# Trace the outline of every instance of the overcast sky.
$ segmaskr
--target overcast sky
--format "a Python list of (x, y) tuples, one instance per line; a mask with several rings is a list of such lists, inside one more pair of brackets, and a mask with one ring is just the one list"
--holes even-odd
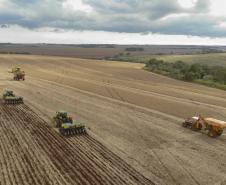
[(226, 0), (0, 0), (0, 42), (31, 43), (91, 43), (136, 44), (196, 44), (219, 45), (226, 45)]

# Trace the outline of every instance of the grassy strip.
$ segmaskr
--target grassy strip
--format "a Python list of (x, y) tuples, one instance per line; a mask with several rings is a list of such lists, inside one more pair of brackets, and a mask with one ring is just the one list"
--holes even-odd
[(199, 84), (204, 85), (215, 88), (225, 90), (226, 92), (226, 85), (225, 84), (221, 84), (216, 82), (207, 80), (197, 79), (198, 80), (194, 80), (194, 82)]

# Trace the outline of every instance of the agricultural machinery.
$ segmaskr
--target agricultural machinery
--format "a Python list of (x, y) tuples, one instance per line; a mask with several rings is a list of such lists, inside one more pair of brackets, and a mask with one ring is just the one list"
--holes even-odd
[(183, 127), (186, 127), (192, 129), (194, 131), (207, 130), (208, 132), (208, 136), (211, 137), (215, 138), (221, 135), (222, 135), (223, 131), (226, 127), (226, 122), (212, 118), (204, 118), (201, 116), (196, 116), (198, 117), (194, 117), (186, 119), (182, 124)]
[(20, 69), (22, 68), (18, 67), (14, 67), (13, 66), (12, 71), (9, 72), (14, 74), (14, 75), (13, 79), (17, 81), (21, 80), (25, 80), (25, 72)]
[(73, 121), (72, 117), (69, 117), (67, 112), (63, 111), (57, 111), (55, 116), (52, 121), (54, 125), (55, 128), (58, 128), (60, 133), (65, 136), (68, 136), (82, 134), (86, 134), (86, 130), (84, 125), (76, 121)]
[(12, 92), (14, 91), (10, 91), (8, 90), (4, 92), (3, 96), (2, 100), (3, 98), (3, 103), (6, 104), (23, 104), (23, 97), (17, 96)]

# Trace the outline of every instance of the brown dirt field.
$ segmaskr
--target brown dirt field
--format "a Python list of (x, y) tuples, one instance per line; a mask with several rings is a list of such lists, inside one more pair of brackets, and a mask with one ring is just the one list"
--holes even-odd
[[(7, 53), (11, 52), (14, 53), (28, 53), (34, 55), (60, 56), (65, 57), (89, 58), (96, 59), (103, 59), (107, 57), (113, 57), (122, 53), (130, 53), (130, 55), (141, 56), (146, 56), (164, 54), (195, 54), (200, 53), (204, 50), (212, 49), (219, 50), (226, 50), (222, 45), (222, 47), (218, 46), (213, 47), (213, 46), (207, 47), (209, 46), (178, 46), (152, 45), (138, 45), (140, 46), (132, 45), (77, 45), (73, 45), (51, 44), (0, 44), (0, 53)], [(126, 48), (132, 48), (130, 47), (140, 48), (144, 48), (144, 51), (126, 51)]]
[(38, 184), (36, 185), (45, 184), (79, 184), (83, 185), (96, 184), (108, 185), (135, 184), (139, 184), (148, 185), (153, 183), (145, 178), (122, 160), (97, 141), (88, 135), (78, 136), (73, 137), (73, 139), (63, 137), (50, 127), (26, 105), (0, 105), (1, 114), (0, 118), (1, 138), (1, 174), (0, 178), (3, 184)]
[[(181, 127), (181, 123), (184, 118), (200, 113), (206, 116), (211, 116), (219, 119), (226, 120), (226, 92), (221, 90), (175, 80), (147, 72), (141, 69), (142, 65), (136, 64), (64, 58), (32, 56), (0, 55), (0, 84), (2, 88), (12, 89), (18, 94), (24, 96), (27, 104), (48, 122), (56, 110), (64, 109), (86, 124), (91, 135), (146, 177), (156, 184), (199, 184), (203, 185), (226, 184), (226, 160), (225, 156), (226, 148), (226, 134), (216, 139), (211, 139), (204, 133), (197, 133)], [(8, 72), (13, 65), (19, 65), (27, 72), (26, 81), (16, 82), (11, 80), (12, 76)], [(71, 138), (64, 143), (74, 143), (75, 150), (78, 138)], [(86, 151), (95, 150), (90, 143), (91, 148), (85, 147)], [(8, 163), (9, 167), (15, 163)], [(71, 152), (75, 151), (68, 146)], [(51, 128), (48, 132), (53, 133)], [(71, 178), (69, 173), (67, 179)]]

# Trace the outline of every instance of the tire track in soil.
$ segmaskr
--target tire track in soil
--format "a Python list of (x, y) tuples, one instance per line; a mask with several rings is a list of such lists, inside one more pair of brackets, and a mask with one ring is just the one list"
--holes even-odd
[[(134, 172), (131, 167), (127, 168), (125, 168), (129, 165), (127, 163), (126, 165), (122, 163), (122, 159), (120, 158), (119, 160), (115, 161), (113, 159), (115, 156), (110, 151), (109, 153), (105, 151), (104, 152), (105, 148), (103, 145), (103, 148), (98, 147), (98, 145), (96, 145), (96, 140), (93, 144), (92, 141), (86, 140), (83, 138), (81, 145), (85, 148), (89, 148), (91, 155), (95, 155), (93, 157), (101, 159), (101, 161), (106, 161), (107, 164), (118, 174), (120, 174), (126, 178), (126, 173), (129, 177), (130, 176), (134, 177), (134, 174), (138, 175), (136, 176), (140, 175), (135, 173), (138, 173), (134, 170)], [(143, 178), (142, 180), (138, 180), (139, 184), (146, 184), (147, 181), (143, 181)], [(75, 143), (79, 141), (73, 141), (76, 140), (76, 137), (73, 137), (72, 139), (72, 143)], [(138, 177), (134, 178), (137, 182)], [(90, 137), (88, 134), (86, 137)], [(93, 147), (94, 145), (96, 147)], [(116, 168), (114, 167), (115, 165), (116, 167)], [(91, 145), (92, 147), (90, 147)]]
[[(46, 172), (45, 169), (38, 170), (42, 172), (43, 170), (43, 173), (42, 174), (38, 174), (38, 176), (41, 176), (42, 184), (66, 184), (62, 182), (60, 183), (55, 183), (56, 176), (55, 178), (54, 175), (51, 180), (45, 180), (46, 176), (47, 176), (50, 174)], [(35, 146), (33, 138), (29, 138), (29, 140), (27, 141), (23, 139), (21, 139), (21, 136), (26, 135), (25, 138), (28, 138), (26, 132), (22, 132), (22, 133), (17, 134), (15, 138), (20, 138), (20, 142), (17, 143), (19, 147), (19, 150), (24, 150), (24, 148), (20, 146), (20, 144), (21, 143), (31, 143), (33, 144), (29, 147), (32, 148), (34, 146)], [(37, 160), (42, 157), (42, 154), (37, 156), (33, 151), (32, 156), (31, 155), (25, 159), (23, 159), (23, 163), (21, 164), (26, 164), (25, 170), (26, 169), (28, 169), (28, 171), (22, 173), (26, 175), (30, 170), (28, 166), (27, 168), (27, 162), (24, 160), (28, 160), (26, 161), (30, 162), (29, 159), (33, 159), (36, 156), (35, 160), (36, 159)], [(10, 109), (10, 112), (6, 112), (6, 116), (7, 114), (11, 115), (10, 118), (10, 120), (13, 116), (12, 117), (11, 113), (10, 113), (12, 109), (9, 108), (9, 107), (6, 109)], [(17, 126), (18, 127), (22, 125), (20, 121), (16, 120)], [(17, 130), (24, 130), (27, 128), (23, 127), (21, 127)], [(26, 148), (25, 151), (20, 155), (24, 155), (23, 156), (27, 153), (30, 153), (26, 151)], [(41, 161), (38, 161), (36, 162), (36, 166), (37, 166), (39, 162), (41, 163)], [(29, 179), (24, 182), (28, 181), (29, 183)], [(45, 167), (46, 165), (44, 164), (43, 166)], [(28, 184), (32, 184), (32, 182), (31, 182)], [(40, 184), (40, 181), (39, 183), (36, 184)], [(7, 121), (10, 122), (10, 121), (11, 120)], [(33, 174), (28, 175), (31, 176), (31, 175)], [(13, 121), (12, 124), (14, 123)], [(60, 174), (59, 175), (60, 177)]]
[[(175, 102), (183, 102), (188, 104), (192, 104), (203, 105), (203, 106), (219, 110), (226, 110), (226, 108), (218, 105), (213, 105), (208, 103), (202, 102), (195, 100), (191, 100), (180, 97), (176, 97), (175, 95), (159, 94), (159, 93), (136, 88), (127, 86), (125, 86), (118, 84), (113, 84), (108, 80), (103, 80), (100, 82), (92, 79), (87, 80), (87, 79), (80, 78), (76, 77), (78, 78), (73, 77), (72, 79), (77, 80), (75, 79), (82, 81), (86, 83), (91, 83), (100, 86), (100, 88), (106, 88), (107, 86), (110, 88), (118, 89), (119, 90), (123, 90), (135, 93), (140, 95), (144, 95), (151, 96), (160, 97), (165, 100), (175, 100)], [(54, 81), (54, 82), (50, 80), (51, 82), (60, 84), (59, 81), (60, 80)], [(114, 99), (114, 95), (113, 97), (112, 94), (108, 92), (108, 90), (106, 91), (109, 93), (110, 97)], [(59, 78), (62, 80), (63, 78), (61, 75)], [(33, 79), (37, 79), (37, 78), (32, 77)], [(46, 80), (44, 79), (39, 79), (40, 80)], [(64, 78), (67, 79), (65, 76)], [(48, 79), (47, 81), (49, 81)], [(117, 99), (116, 97), (115, 99)]]
[[(95, 149), (93, 153), (97, 154), (100, 153), (101, 155), (106, 154), (108, 154), (103, 156), (104, 161), (110, 162), (113, 167), (116, 163), (117, 164), (116, 169), (124, 170), (123, 171), (123, 173), (125, 173), (133, 178), (133, 180), (138, 181), (135, 183), (142, 184), (155, 184), (145, 178), (139, 173), (130, 166), (120, 158), (109, 150), (96, 140), (88, 135), (84, 135), (86, 136), (82, 136), (82, 140), (78, 142), (77, 142), (73, 144), (84, 143), (84, 141), (85, 141), (89, 143), (88, 146), (91, 148)], [(85, 140), (84, 138), (86, 137), (90, 139), (89, 140)], [(83, 147), (81, 148), (86, 148), (87, 146)], [(114, 160), (112, 162), (110, 159), (112, 159)], [(137, 177), (141, 177), (140, 179)], [(114, 158), (115, 158), (116, 158), (115, 161)], [(75, 146), (77, 145), (72, 145)], [(37, 116), (36, 114), (35, 116)], [(74, 138), (73, 136), (72, 138)], [(96, 147), (93, 147), (94, 146)], [(102, 147), (99, 147), (100, 146)], [(118, 172), (117, 173), (118, 175)], [(114, 183), (115, 185), (115, 182)]]
[[(118, 184), (125, 184), (125, 183), (124, 179), (123, 181)], [(113, 183), (114, 184), (116, 184), (115, 180)], [(132, 183), (133, 184), (131, 181), (130, 185)], [(97, 170), (96, 168), (95, 170)], [(117, 173), (117, 175), (118, 175), (118, 174)], [(127, 181), (127, 183), (128, 183), (128, 182)], [(105, 183), (104, 182), (104, 184), (105, 184)]]
[[(18, 181), (16, 182), (20, 181), (20, 183), (15, 183), (18, 184), (26, 184), (25, 181), (29, 182), (29, 178), (27, 176), (27, 172), (26, 174), (24, 170), (23, 161), (21, 164), (20, 155), (22, 155), (18, 149), (17, 146), (19, 146), (15, 144), (16, 140), (9, 125), (11, 126), (12, 125), (12, 121), (11, 123), (6, 117), (3, 122), (1, 118), (1, 124), (3, 131), (3, 132), (1, 135), (1, 141), (5, 141), (1, 143), (3, 144), (2, 148), (2, 151), (4, 151), (8, 154), (6, 155), (2, 155), (7, 164), (7, 162), (12, 162), (10, 161), (13, 160), (12, 164), (16, 165), (13, 167), (12, 166), (13, 171), (12, 174), (14, 175), (14, 179), (15, 179)], [(20, 171), (24, 172), (21, 175)], [(9, 158), (12, 160), (7, 160)], [(16, 147), (16, 150), (12, 150), (15, 149)], [(5, 183), (7, 184), (6, 180)], [(6, 123), (8, 124), (5, 124)], [(27, 180), (24, 180), (25, 179)]]
[(172, 180), (175, 185), (180, 185), (180, 183), (178, 183), (176, 179), (174, 177), (170, 171), (166, 166), (162, 160), (160, 158), (154, 150), (153, 153), (158, 161), (165, 170), (166, 172)]
[[(16, 147), (13, 140), (7, 136), (10, 134), (5, 135), (1, 134), (1, 141), (3, 141), (5, 142), (2, 142), (1, 151), (5, 151), (6, 153), (2, 155), (5, 161), (7, 158), (11, 158), (10, 163), (15, 165), (11, 167), (13, 171), (12, 173), (13, 175), (13, 179), (15, 179), (15, 182), (12, 184), (22, 184), (20, 185), (26, 184), (24, 180), (25, 179), (24, 175), (21, 174), (20, 171), (24, 171), (24, 169), (20, 167), (21, 164), (18, 158), (19, 153), (12, 151), (13, 150), (11, 149)], [(6, 134), (6, 130), (4, 127), (4, 131)], [(4, 183), (7, 184), (6, 180), (5, 179)], [(9, 152), (6, 151), (6, 149), (9, 149)], [(9, 143), (6, 142), (9, 141)], [(10, 173), (9, 171), (8, 173)], [(13, 142), (10, 142), (11, 141)], [(28, 179), (27, 180), (28, 182)]]
[[(20, 124), (24, 125), (24, 129), (29, 123), (33, 123), (36, 121), (31, 119), (28, 119), (27, 115), (23, 112), (21, 112), (19, 107), (18, 106), (15, 110), (15, 107), (12, 107), (10, 111), (12, 112), (14, 116), (17, 115), (17, 119), (18, 119), (19, 123)], [(49, 156), (49, 160), (52, 160), (54, 155), (54, 153), (50, 153), (49, 145), (45, 145), (44, 146), (43, 141), (39, 141), (39, 138), (35, 137), (32, 139), (35, 139), (37, 142), (40, 147), (41, 145), (41, 149)], [(67, 174), (67, 172), (68, 170), (65, 171), (59, 170), (62, 175), (63, 173), (64, 178), (66, 178), (69, 183), (72, 184), (74, 182)], [(52, 161), (57, 168), (58, 169), (63, 168), (64, 163), (60, 164), (62, 163), (60, 162), (64, 160), (58, 160), (58, 164), (56, 165), (55, 161)], [(36, 133), (37, 132), (39, 128), (32, 127), (30, 132), (33, 133), (34, 136), (37, 136)], [(21, 115), (21, 113), (24, 114), (24, 118), (23, 120), (20, 116), (19, 118), (18, 115)], [(77, 182), (79, 181), (78, 179)], [(81, 184), (80, 182), (79, 184)], [(32, 125), (33, 127), (33, 124)]]
[(195, 175), (192, 175), (191, 171), (184, 167), (184, 165), (182, 165), (183, 161), (181, 161), (179, 157), (175, 157), (175, 156), (168, 148), (167, 150), (169, 153), (174, 159), (174, 160), (178, 162), (178, 163), (182, 168), (186, 173), (187, 171), (188, 176), (192, 179), (192, 182), (193, 180), (195, 184), (200, 185), (201, 185), (198, 180), (193, 176)]
[[(109, 87), (106, 86), (106, 88), (111, 95), (112, 98), (114, 98), (113, 94), (115, 94), (117, 98), (115, 99), (118, 99), (123, 102), (127, 102), (125, 100), (116, 89), (112, 87), (111, 89), (110, 87), (110, 83), (111, 85), (110, 81), (107, 81), (107, 82), (109, 85)], [(127, 119), (128, 119), (132, 122), (135, 120), (131, 119), (129, 115), (127, 113), (126, 117), (127, 115)], [(173, 179), (174, 183), (177, 184), (178, 184), (174, 178)], [(166, 169), (165, 165), (163, 165), (164, 167), (164, 169)], [(171, 176), (173, 175), (169, 174), (171, 178), (173, 177)], [(168, 174), (167, 172), (168, 175), (169, 171), (168, 169), (167, 169)], [(156, 175), (156, 174), (152, 172), (152, 173)], [(156, 139), (157, 141), (159, 140), (157, 139)], [(134, 112), (135, 114), (135, 111)]]
[[(18, 150), (19, 143), (15, 142), (17, 141), (9, 126), (13, 124), (11, 121), (4, 116), (4, 117), (5, 118), (1, 117), (1, 121), (2, 132), (0, 140), (2, 141), (1, 144), (2, 144), (1, 149), (2, 152), (6, 152), (7, 154), (8, 150), (10, 150), (8, 155), (2, 155), (6, 165), (8, 161), (8, 159), (10, 155), (11, 154), (14, 161), (13, 164), (16, 164), (15, 169), (17, 173), (15, 173), (19, 176), (18, 178), (20, 179), (20, 183), (16, 183), (19, 184), (28, 184), (24, 182), (29, 182), (29, 177), (26, 175), (30, 173), (25, 172), (26, 167), (24, 165), (24, 161), (19, 157), (23, 154), (19, 148)], [(6, 184), (10, 181), (9, 180), (7, 181), (4, 177), (3, 182), (4, 180), (4, 184)], [(16, 149), (14, 152), (11, 148)], [(7, 124), (7, 125), (5, 124), (6, 122)], [(22, 173), (19, 172), (23, 171), (22, 172)], [(2, 113), (2, 110), (1, 111)], [(9, 137), (10, 136), (12, 137)]]
[(129, 165), (123, 160), (120, 157), (113, 153), (103, 145), (99, 142), (98, 142), (93, 138), (91, 136), (87, 135), (85, 138), (87, 143), (89, 143), (89, 145), (94, 146), (93, 149), (97, 151), (94, 151), (100, 153), (102, 157), (109, 161), (112, 165), (116, 165), (119, 169), (123, 170), (123, 172), (132, 178), (136, 183), (145, 185), (146, 184), (150, 185), (155, 183), (147, 179), (133, 168)]
[[(147, 185), (154, 184), (136, 171), (120, 158), (118, 157), (94, 139), (89, 136), (76, 137), (71, 139), (65, 138), (60, 135), (47, 126), (47, 123), (45, 122), (35, 113), (31, 109), (25, 105), (20, 105), (16, 106), (4, 106), (2, 109), (4, 114), (6, 114), (5, 118), (13, 125), (13, 131), (8, 132), (9, 138), (0, 138), (4, 140), (10, 140), (11, 137), (15, 139), (10, 145), (13, 146), (17, 145), (14, 149), (17, 154), (22, 156), (20, 160), (10, 163), (16, 165), (16, 176), (10, 177), (25, 184), (27, 183), (22, 181), (28, 180), (24, 170), (30, 171), (30, 175), (31, 181), (27, 184), (52, 184), (51, 180), (54, 176), (48, 175), (47, 170), (51, 171), (51, 167), (55, 168), (55, 173), (60, 173), (61, 177), (56, 180), (54, 184), (74, 184), (89, 185), (96, 184), (105, 185), (136, 184)], [(40, 150), (47, 155), (51, 161), (50, 164), (37, 156), (36, 151)], [(21, 148), (19, 141), (24, 141), (28, 144), (27, 150), (25, 147)], [(43, 164), (47, 165), (49, 167), (42, 167)], [(13, 159), (17, 160), (16, 155)], [(0, 123), (2, 125), (1, 121), (5, 121), (0, 119)], [(7, 151), (9, 149), (5, 148), (3, 149)], [(7, 154), (5, 155), (5, 156), (8, 161)], [(86, 149), (87, 146), (91, 148)], [(40, 151), (39, 154), (43, 154)]]
[[(39, 153), (37, 157), (36, 156), (36, 160), (39, 159), (38, 163), (41, 162), (39, 163), (43, 162), (43, 167), (45, 168), (41, 170), (41, 172), (43, 171), (45, 172), (41, 174), (44, 176), (48, 175), (47, 176), (48, 179), (43, 182), (45, 184), (49, 184), (51, 181), (53, 185), (58, 184), (67, 184), (63, 179), (60, 183), (57, 178), (53, 175), (55, 174), (51, 174), (50, 170), (56, 171), (57, 171), (57, 170), (53, 164), (48, 161), (47, 163), (46, 159), (42, 158), (42, 155), (45, 155), (45, 153), (41, 152), (40, 148), (35, 147), (35, 152), (33, 152), (33, 155), (37, 154), (38, 153)], [(31, 141), (33, 142), (32, 146), (38, 146), (38, 144), (35, 139), (36, 138), (31, 138), (31, 139), (30, 143)], [(57, 173), (58, 177), (60, 176), (62, 178), (59, 172)], [(32, 136), (33, 135), (32, 131), (29, 130), (29, 132), (30, 132)], [(48, 177), (49, 174), (52, 177)], [(47, 160), (49, 160), (48, 158)], [(29, 128), (29, 125), (28, 126)]]
[[(90, 170), (91, 164), (86, 165), (84, 166), (77, 163), (76, 165), (81, 167), (79, 168), (85, 168), (81, 171), (80, 171), (83, 176), (83, 177), (87, 177), (91, 179), (92, 182), (98, 182), (98, 177), (100, 177), (101, 179), (99, 183), (102, 184), (103, 179), (101, 177), (94, 169), (92, 172), (91, 168)], [(62, 158), (68, 157), (68, 155), (69, 155), (73, 156), (73, 152), (72, 154), (71, 150), (68, 150), (68, 146), (65, 144), (61, 144), (59, 145), (60, 142), (58, 141), (57, 143), (58, 138), (54, 137), (52, 137), (52, 142), (56, 142), (54, 143), (57, 147), (57, 144), (63, 151), (67, 151), (67, 155), (66, 153), (62, 153), (62, 150), (60, 154), (63, 154), (65, 157)], [(70, 160), (71, 160), (68, 164), (69, 167), (74, 162), (78, 162), (72, 158), (67, 158)], [(81, 156), (77, 155), (76, 158), (79, 158), (79, 161), (82, 161), (85, 165), (85, 162)], [(51, 138), (46, 138), (44, 139), (48, 141)], [(51, 146), (52, 143), (49, 143), (47, 144)], [(71, 166), (71, 171), (73, 168), (73, 166)], [(44, 137), (47, 135), (45, 134), (46, 135), (41, 135)], [(34, 122), (36, 121), (34, 120), (30, 120)], [(57, 151), (54, 151), (55, 155)], [(88, 173), (85, 174), (86, 170)], [(53, 135), (48, 135), (51, 136), (55, 136)], [(75, 172), (80, 170), (78, 169)], [(82, 180), (83, 180), (82, 176), (81, 179)], [(63, 159), (60, 160), (63, 161)], [(91, 174), (93, 175), (90, 175)], [(83, 183), (84, 185), (84, 182)]]
[[(108, 171), (112, 171), (115, 173), (112, 173), (112, 177), (116, 180), (120, 182), (121, 181), (125, 183), (126, 181), (128, 182), (132, 181), (126, 177), (125, 176), (122, 180), (123, 175), (121, 171), (116, 168), (115, 168), (108, 162), (102, 158), (102, 160), (100, 160), (101, 158), (96, 151), (92, 150), (89, 146), (84, 144), (83, 139), (79, 138), (75, 136), (76, 137), (71, 138), (69, 142), (70, 142), (71, 145), (75, 150), (79, 148), (78, 147), (76, 147), (78, 144), (80, 149), (81, 148), (87, 149), (86, 150), (87, 157), (91, 160), (95, 162), (96, 166), (100, 169), (102, 173), (106, 173), (105, 176), (108, 180), (110, 178), (107, 174), (110, 172)], [(100, 168), (103, 166), (107, 167), (105, 168), (107, 169)], [(118, 184), (120, 185), (122, 183)]]
[[(1, 142), (1, 148), (3, 160), (3, 168), (2, 170), (4, 178), (4, 182), (7, 184), (8, 183), (12, 184), (13, 183), (12, 180), (12, 176), (11, 178), (12, 173), (9, 172), (11, 172), (10, 165), (10, 160), (11, 158), (9, 154), (9, 151), (5, 149), (8, 147), (10, 148), (9, 144), (7, 147), (8, 142), (7, 144), (7, 140), (4, 140), (6, 139), (1, 136), (1, 140), (3, 138), (4, 142)], [(9, 157), (9, 160), (6, 159)]]
[[(29, 184), (44, 184), (49, 185), (50, 183), (49, 184), (48, 174), (44, 173), (45, 171), (45, 169), (40, 169), (40, 167), (39, 163), (41, 163), (38, 156), (36, 158), (36, 154), (33, 150), (29, 150), (36, 145), (33, 145), (33, 141), (26, 132), (21, 133), (21, 130), (26, 130), (26, 128), (21, 127), (21, 125), (19, 121), (17, 120), (15, 116), (16, 114), (13, 115), (10, 110), (12, 110), (12, 106), (3, 107), (3, 109), (6, 113), (6, 115), (5, 115), (10, 122), (11, 119), (11, 122), (19, 124), (17, 126), (12, 129), (15, 131), (15, 132), (10, 135), (15, 135), (14, 141), (17, 141), (17, 147), (18, 145), (20, 150), (21, 148), (23, 153), (22, 152), (21, 156), (23, 159), (23, 164), (27, 165), (26, 166), (26, 172), (24, 173), (27, 173), (29, 178), (28, 179)], [(26, 145), (24, 146), (20, 145), (22, 144)], [(16, 128), (19, 127), (19, 129)], [(32, 158), (32, 162), (31, 160)]]

